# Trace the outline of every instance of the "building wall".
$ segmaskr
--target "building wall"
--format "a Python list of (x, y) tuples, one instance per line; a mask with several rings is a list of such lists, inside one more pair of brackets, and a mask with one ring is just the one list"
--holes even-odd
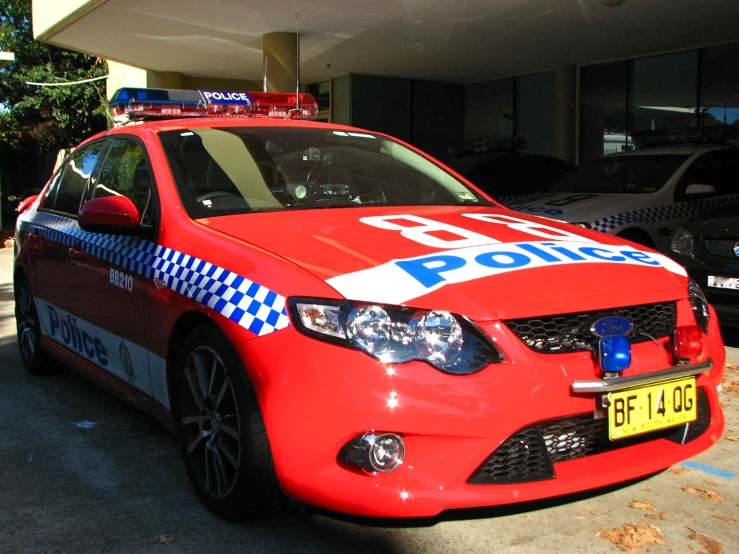
[(109, 73), (110, 77), (107, 80), (107, 94), (110, 99), (118, 89), (123, 87), (144, 88), (165, 88), (199, 90), (224, 90), (247, 91), (257, 91), (262, 89), (261, 81), (206, 78), (185, 76), (177, 72), (157, 72), (135, 67), (117, 62), (108, 60)]

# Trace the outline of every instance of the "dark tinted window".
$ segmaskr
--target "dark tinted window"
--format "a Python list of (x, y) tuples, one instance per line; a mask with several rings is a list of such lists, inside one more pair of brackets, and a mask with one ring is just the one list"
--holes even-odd
[(81, 200), (90, 177), (94, 171), (105, 141), (99, 141), (74, 152), (63, 169), (59, 183), (55, 201), (53, 206), (54, 210), (67, 213), (76, 216), (79, 210)]
[(688, 156), (676, 154), (658, 154), (650, 155), (639, 155), (609, 156), (592, 160), (563, 177), (549, 188), (549, 192), (578, 192), (601, 193), (647, 194), (655, 192), (665, 185), (668, 180), (686, 160)]
[(95, 182), (92, 186), (91, 198), (119, 195), (125, 196), (131, 199), (137, 207), (142, 217), (141, 223), (152, 224), (154, 210), (152, 200), (152, 178), (143, 149), (138, 143), (123, 139), (116, 139), (113, 143)]
[(692, 184), (713, 186), (717, 195), (739, 194), (739, 152), (732, 150), (717, 150), (702, 155), (693, 162), (683, 175), (677, 188), (676, 193), (679, 197), (684, 194), (687, 187)]

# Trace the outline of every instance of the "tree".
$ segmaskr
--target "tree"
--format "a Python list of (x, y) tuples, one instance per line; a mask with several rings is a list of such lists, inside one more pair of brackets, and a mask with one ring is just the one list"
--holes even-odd
[(107, 127), (107, 111), (104, 80), (79, 85), (50, 87), (41, 87), (25, 84), (29, 82), (58, 83), (88, 79), (106, 75), (108, 70), (104, 60), (33, 40), (30, 13), (30, 0), (0, 0), (0, 49), (15, 53), (15, 61), (0, 71), (0, 142), (19, 150), (46, 152), (72, 147), (91, 135)]

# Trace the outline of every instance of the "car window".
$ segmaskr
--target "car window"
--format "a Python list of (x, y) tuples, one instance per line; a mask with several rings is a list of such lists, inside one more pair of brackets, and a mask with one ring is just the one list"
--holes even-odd
[(90, 177), (94, 171), (106, 141), (99, 141), (79, 149), (73, 153), (62, 171), (61, 176), (55, 184), (57, 189), (52, 205), (51, 194), (45, 199), (44, 207), (72, 215), (77, 216), (83, 195)]
[(160, 137), (185, 208), (191, 217), (196, 218), (238, 213), (295, 209), (340, 208), (373, 205), (490, 205), (487, 200), (429, 159), (387, 137), (370, 133), (345, 131), (323, 128), (228, 127), (224, 128), (198, 128), (160, 133)]
[(687, 160), (688, 156), (675, 154), (642, 154), (640, 155), (608, 156), (592, 160), (569, 173), (553, 184), (547, 191), (556, 193), (563, 192), (569, 193), (582, 192), (595, 193), (650, 194), (662, 188), (679, 167)]
[(697, 158), (683, 174), (676, 190), (676, 197), (682, 200), (687, 187), (692, 184), (714, 186), (715, 192), (708, 195), (720, 195), (739, 194), (739, 152), (727, 149), (711, 151)]
[(96, 180), (91, 185), (91, 198), (96, 198), (110, 196), (125, 196), (132, 200), (139, 210), (142, 224), (152, 224), (154, 217), (154, 208), (152, 200), (152, 177), (143, 148), (137, 143), (131, 140), (123, 139), (115, 139), (104, 161)]
[(42, 208), (52, 210), (54, 207), (54, 203), (55, 201), (61, 174), (61, 171), (58, 171), (53, 177), (51, 182), (43, 198), (41, 205)]

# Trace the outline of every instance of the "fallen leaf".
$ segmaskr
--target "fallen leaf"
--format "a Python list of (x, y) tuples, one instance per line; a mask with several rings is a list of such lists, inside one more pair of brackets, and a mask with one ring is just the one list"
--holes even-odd
[(615, 544), (622, 550), (628, 552), (637, 552), (643, 545), (660, 544), (664, 544), (663, 534), (657, 527), (640, 523), (625, 523), (622, 527), (602, 529), (597, 532), (596, 536), (606, 539)]
[(170, 545), (176, 542), (176, 539), (172, 536), (168, 534), (163, 534), (156, 537), (159, 543), (159, 544)]
[(577, 519), (587, 519), (584, 516), (578, 515), (573, 514), (573, 517)]
[(706, 554), (722, 554), (723, 550), (721, 544), (717, 541), (709, 537), (704, 534), (695, 532), (691, 530), (691, 534), (687, 538), (694, 540), (698, 540), (706, 551)]
[(653, 505), (653, 501), (650, 500), (646, 501), (641, 501), (633, 500), (629, 502), (628, 506), (634, 508), (644, 510), (654, 510)]
[(739, 394), (739, 381), (732, 381), (728, 379), (724, 379), (721, 384), (722, 388), (725, 393), (732, 393)]
[(675, 467), (671, 469), (670, 468), (670, 473), (677, 475), (681, 475), (689, 471), (691, 469), (680, 466), (681, 467)]
[(652, 519), (657, 519), (664, 520), (666, 517), (666, 513), (658, 510), (653, 507), (653, 500), (641, 501), (633, 500), (629, 502), (628, 506), (632, 508), (654, 512), (646, 515), (647, 518)]
[(728, 370), (732, 370), (739, 369), (739, 365), (734, 364), (730, 363), (726, 363), (725, 368)]
[(698, 494), (702, 499), (710, 501), (721, 501), (722, 499), (720, 495), (716, 492), (711, 490), (697, 487), (687, 486), (682, 488), (683, 491), (693, 494)]
[(707, 480), (704, 480), (703, 483), (709, 486), (712, 486), (716, 487), (720, 485), (718, 483)]
[(739, 524), (739, 517), (732, 517), (721, 515), (714, 515), (713, 517), (718, 519), (732, 523)]
[(650, 489), (648, 489), (644, 488), (646, 489), (641, 489), (641, 492), (646, 493), (650, 493), (654, 492)]
[(731, 441), (739, 441), (739, 436), (726, 436), (725, 439)]

